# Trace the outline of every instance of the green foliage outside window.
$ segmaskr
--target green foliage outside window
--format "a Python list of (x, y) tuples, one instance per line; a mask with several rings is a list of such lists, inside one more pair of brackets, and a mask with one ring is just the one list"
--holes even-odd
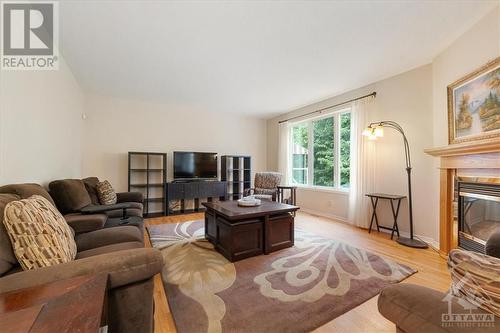
[(292, 156), (292, 166), (293, 170), (292, 175), (293, 182), (299, 184), (307, 184), (308, 162), (308, 157), (307, 153), (308, 147), (308, 129), (307, 124), (302, 124), (292, 128), (292, 133), (293, 139), (294, 149), (300, 150), (300, 148), (303, 148), (304, 152), (294, 152)]
[[(294, 183), (299, 184), (308, 184), (308, 158), (309, 148), (312, 148), (313, 184), (314, 186), (337, 187), (349, 188), (350, 182), (350, 141), (351, 113), (343, 113), (334, 116), (296, 125), (292, 129), (291, 133), (293, 142), (292, 163), (292, 178)], [(340, 149), (338, 159), (340, 171), (338, 177), (339, 184), (335, 184), (335, 173), (337, 170), (335, 164), (335, 155)], [(339, 129), (340, 143), (335, 142), (335, 129)], [(312, 126), (312, 138), (309, 138), (309, 126)], [(308, 147), (311, 141), (313, 147)], [(337, 119), (339, 124), (334, 124)], [(336, 146), (339, 143), (340, 147)]]
[(308, 129), (306, 124), (301, 124), (303, 125), (294, 126), (292, 129), (293, 136), (293, 140), (294, 144), (298, 145), (303, 148), (307, 150), (308, 148)]
[(340, 115), (340, 187), (349, 187), (350, 183), (350, 143), (351, 113), (345, 113)]
[(313, 134), (314, 138), (313, 143), (313, 151), (314, 181), (314, 185), (319, 186), (327, 186), (331, 187), (334, 186), (334, 121), (333, 117), (318, 120), (313, 122)]

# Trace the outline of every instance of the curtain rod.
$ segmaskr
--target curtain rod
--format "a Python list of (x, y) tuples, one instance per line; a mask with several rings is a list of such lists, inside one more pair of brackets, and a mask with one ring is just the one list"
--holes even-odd
[(312, 114), (317, 113), (321, 113), (321, 112), (331, 108), (339, 106), (355, 101), (366, 98), (371, 96), (376, 97), (377, 92), (373, 92), (371, 93), (366, 95), (351, 99), (347, 101), (326, 107), (301, 115), (295, 116), (278, 122), (279, 124), (290, 121), (291, 120), (303, 117)]

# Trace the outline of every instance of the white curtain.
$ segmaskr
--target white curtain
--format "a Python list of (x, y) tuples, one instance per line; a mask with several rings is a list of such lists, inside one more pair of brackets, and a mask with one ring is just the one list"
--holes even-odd
[(348, 220), (350, 224), (365, 228), (369, 227), (369, 219), (370, 203), (365, 194), (374, 191), (375, 175), (375, 143), (362, 136), (363, 131), (373, 119), (374, 115), (375, 102), (373, 97), (369, 97), (353, 103), (351, 111), (351, 121), (352, 125), (351, 136), (350, 171), (350, 184), (349, 203)]
[(279, 129), (278, 158), (278, 170), (282, 175), (282, 184), (288, 184), (289, 182), (289, 137), (288, 139), (289, 134), (289, 130), (288, 123), (284, 121), (284, 123), (279, 124)]

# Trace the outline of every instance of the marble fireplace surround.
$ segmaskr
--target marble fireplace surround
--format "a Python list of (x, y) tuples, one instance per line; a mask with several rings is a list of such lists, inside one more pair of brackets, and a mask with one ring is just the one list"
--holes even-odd
[(439, 158), (440, 180), (440, 197), (439, 212), (440, 228), (440, 252), (444, 257), (451, 249), (458, 247), (458, 227), (454, 212), (453, 204), (454, 198), (453, 194), (455, 177), (468, 177), (491, 178), (493, 182), (497, 182), (500, 175), (500, 138), (449, 145), (441, 147), (426, 149), (425, 153)]

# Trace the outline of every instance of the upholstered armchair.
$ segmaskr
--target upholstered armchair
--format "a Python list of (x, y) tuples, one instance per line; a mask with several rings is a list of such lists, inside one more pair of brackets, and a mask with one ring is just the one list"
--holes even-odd
[(443, 314), (454, 314), (481, 315), (494, 314), (490, 311), (486, 311), (485, 307), (472, 306), (467, 307), (468, 302), (465, 296), (472, 291), (479, 296), (477, 300), (481, 302), (481, 295), (487, 295), (487, 299), (497, 302), (500, 297), (498, 286), (498, 277), (500, 250), (500, 228), (488, 238), (486, 249), (486, 255), (472, 253), (467, 256), (467, 251), (455, 249), (450, 252), (448, 263), (453, 280), (459, 280), (463, 278), (464, 284), (467, 288), (463, 289), (456, 295), (452, 292), (445, 293), (422, 286), (403, 283), (391, 285), (383, 290), (378, 299), (378, 309), (381, 314), (396, 325), (397, 332), (410, 333), (428, 332), (437, 333), (477, 333), (498, 332), (498, 326), (500, 322), (500, 317), (494, 315), (494, 322), (450, 322), (443, 324)]
[(276, 172), (258, 172), (255, 176), (254, 184), (254, 188), (250, 188), (244, 191), (245, 196), (252, 195), (256, 198), (261, 199), (276, 201), (278, 191), (277, 186), (280, 184), (282, 175)]

